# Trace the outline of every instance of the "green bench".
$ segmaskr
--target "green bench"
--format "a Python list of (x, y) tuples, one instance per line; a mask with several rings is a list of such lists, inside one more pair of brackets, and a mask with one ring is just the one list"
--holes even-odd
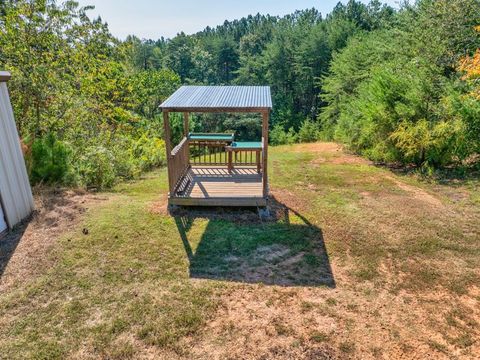
[(188, 138), (192, 141), (205, 142), (225, 142), (231, 144), (234, 140), (234, 134), (208, 133), (190, 133)]
[(262, 143), (260, 142), (233, 142), (230, 146), (233, 150), (237, 149), (240, 150), (244, 149), (245, 150), (261, 150), (262, 148)]

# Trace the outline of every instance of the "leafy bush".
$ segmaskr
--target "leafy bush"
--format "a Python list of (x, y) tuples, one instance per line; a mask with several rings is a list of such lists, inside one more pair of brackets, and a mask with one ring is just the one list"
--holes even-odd
[(298, 141), (303, 143), (306, 142), (314, 142), (318, 140), (319, 138), (319, 128), (318, 124), (313, 121), (309, 119), (306, 119), (303, 123), (299, 130), (298, 135)]
[(112, 187), (114, 184), (116, 179), (115, 166), (115, 157), (111, 151), (102, 146), (97, 146), (86, 149), (85, 154), (81, 157), (78, 170), (82, 183), (88, 188), (104, 189)]
[(113, 157), (113, 167), (115, 175), (118, 179), (123, 180), (129, 180), (137, 178), (141, 174), (141, 170), (137, 166), (131, 150), (132, 140), (126, 141), (119, 141), (119, 144), (115, 144), (111, 149)]
[(30, 162), (29, 166), (30, 170), (30, 177), (32, 184), (43, 183), (66, 183), (71, 169), (69, 163), (69, 156), (71, 152), (68, 146), (64, 143), (56, 139), (54, 134), (51, 133), (42, 138), (38, 138), (33, 141), (31, 153), (31, 158), (26, 160)]
[(270, 137), (269, 137), (271, 145), (278, 145), (293, 144), (299, 142), (314, 142), (318, 140), (320, 136), (320, 130), (318, 124), (313, 121), (307, 118), (302, 124), (297, 134), (292, 126), (287, 132), (283, 126), (279, 124), (274, 127), (270, 132)]
[(462, 145), (464, 142), (464, 128), (461, 121), (445, 122), (441, 122), (434, 125), (423, 119), (415, 124), (402, 123), (395, 132), (392, 133), (390, 137), (393, 141), (396, 147), (400, 150), (404, 157), (406, 162), (413, 162), (420, 165), (439, 167), (450, 163), (457, 159), (462, 159), (465, 152)]
[(287, 133), (282, 125), (277, 125), (270, 131), (269, 136), (269, 140), (272, 145), (279, 145), (292, 144), (297, 142), (298, 137), (293, 128), (290, 128)]
[(452, 117), (457, 116), (462, 119), (462, 120), (465, 125), (465, 147), (467, 147), (471, 153), (480, 153), (480, 101), (472, 96), (459, 96), (456, 94), (448, 99), (447, 108), (448, 114)]
[(145, 134), (144, 133), (133, 145), (132, 153), (135, 160), (136, 164), (140, 171), (146, 171), (156, 167), (162, 166), (166, 164), (165, 147), (165, 143), (162, 139), (155, 137), (151, 137)]
[(152, 131), (144, 132), (140, 131), (141, 136), (133, 137), (129, 133), (119, 134), (114, 138), (109, 134), (99, 134), (88, 142), (82, 141), (86, 146), (80, 149), (76, 143), (76, 152), (71, 150), (71, 146), (64, 142), (57, 140), (53, 132), (44, 137), (35, 139), (31, 146), (31, 151), (27, 149), (25, 157), (31, 180), (33, 184), (42, 182), (52, 184), (79, 186), (98, 189), (107, 189), (113, 186), (118, 179), (133, 179), (138, 177), (141, 173), (166, 164), (165, 147), (165, 142)]

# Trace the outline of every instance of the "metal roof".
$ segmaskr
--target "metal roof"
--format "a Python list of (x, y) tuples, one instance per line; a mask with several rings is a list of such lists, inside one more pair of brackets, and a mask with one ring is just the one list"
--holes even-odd
[(270, 86), (181, 86), (173, 95), (160, 105), (160, 108), (175, 111), (189, 110), (206, 111), (218, 109), (223, 110), (239, 110), (252, 111), (260, 109), (272, 109), (272, 104)]

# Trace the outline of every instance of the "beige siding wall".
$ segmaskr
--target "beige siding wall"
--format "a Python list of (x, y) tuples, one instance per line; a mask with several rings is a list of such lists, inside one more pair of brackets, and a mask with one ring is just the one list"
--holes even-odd
[(0, 78), (0, 198), (3, 210), (8, 226), (11, 228), (20, 222), (31, 214), (34, 208), (34, 203), (25, 165), (18, 134), (14, 119), (12, 107), (10, 101), (6, 82), (2, 82)]

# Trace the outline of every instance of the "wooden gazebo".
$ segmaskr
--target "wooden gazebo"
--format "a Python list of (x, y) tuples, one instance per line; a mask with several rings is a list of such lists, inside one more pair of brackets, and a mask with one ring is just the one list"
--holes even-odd
[[(267, 168), (269, 116), (272, 106), (270, 88), (265, 86), (183, 86), (160, 106), (163, 111), (169, 182), (169, 204), (188, 206), (241, 206), (266, 207), (269, 189)], [(235, 134), (191, 133), (189, 127), (190, 113), (261, 113), (262, 123), (262, 140), (245, 142), (235, 141)], [(169, 115), (173, 112), (183, 113), (184, 125), (184, 136), (178, 145), (172, 148)]]

